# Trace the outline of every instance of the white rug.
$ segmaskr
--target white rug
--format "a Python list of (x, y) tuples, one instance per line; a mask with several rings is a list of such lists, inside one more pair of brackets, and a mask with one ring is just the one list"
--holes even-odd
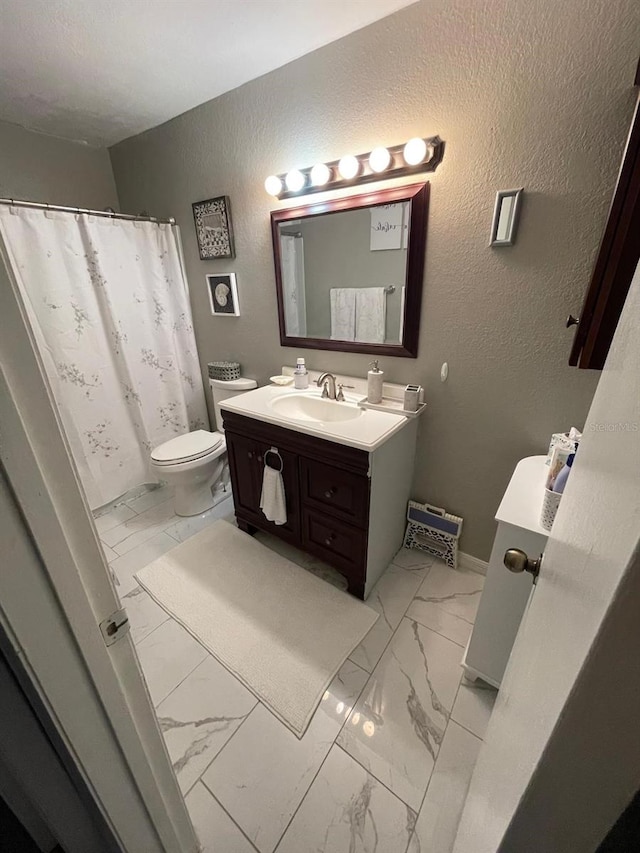
[(137, 579), (148, 593), (244, 684), (287, 726), (301, 738), (328, 685), (352, 650), (357, 646), (378, 618), (378, 614), (350, 595), (337, 589), (272, 551), (229, 523), (220, 520), (162, 556), (137, 573)]

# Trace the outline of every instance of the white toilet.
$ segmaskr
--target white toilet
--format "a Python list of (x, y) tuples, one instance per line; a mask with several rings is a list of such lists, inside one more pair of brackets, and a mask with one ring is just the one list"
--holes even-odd
[(151, 454), (151, 465), (159, 479), (166, 481), (174, 490), (174, 512), (180, 516), (197, 516), (214, 506), (213, 489), (222, 478), (228, 482), (226, 446), (223, 433), (220, 406), (221, 401), (256, 388), (258, 384), (253, 380), (241, 378), (228, 381), (208, 379), (213, 398), (218, 431), (195, 430), (172, 439), (156, 447)]

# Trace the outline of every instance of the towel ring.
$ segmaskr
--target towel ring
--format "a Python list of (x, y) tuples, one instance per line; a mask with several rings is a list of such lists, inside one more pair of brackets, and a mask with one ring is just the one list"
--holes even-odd
[(284, 463), (282, 458), (277, 448), (272, 447), (264, 453), (264, 461), (265, 467), (267, 464), (267, 455), (272, 453), (276, 455), (279, 459), (280, 463), (279, 473), (282, 473), (284, 467)]

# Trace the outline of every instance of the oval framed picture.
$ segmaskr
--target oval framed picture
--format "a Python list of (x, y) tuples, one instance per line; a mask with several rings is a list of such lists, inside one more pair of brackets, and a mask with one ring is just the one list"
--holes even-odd
[(209, 299), (212, 315), (217, 316), (235, 317), (240, 316), (236, 279), (236, 275), (233, 273), (225, 274), (207, 274), (206, 276)]

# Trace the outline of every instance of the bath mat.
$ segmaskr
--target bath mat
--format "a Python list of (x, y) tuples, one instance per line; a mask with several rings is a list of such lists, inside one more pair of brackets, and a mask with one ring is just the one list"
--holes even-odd
[(327, 687), (347, 657), (365, 636), (379, 615), (361, 602), (318, 578), (263, 545), (227, 522), (219, 520), (139, 571), (136, 576), (141, 586), (299, 737), (303, 735)]

